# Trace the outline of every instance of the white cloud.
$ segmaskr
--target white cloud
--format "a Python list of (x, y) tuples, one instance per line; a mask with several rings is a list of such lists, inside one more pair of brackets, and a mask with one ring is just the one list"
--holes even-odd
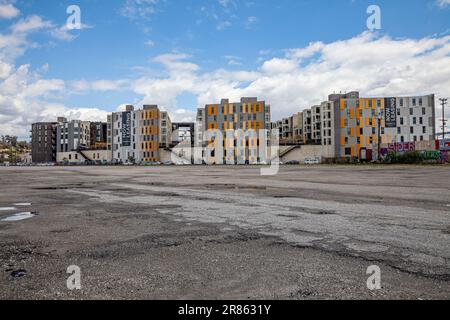
[(230, 21), (226, 20), (224, 21), (219, 21), (217, 25), (216, 29), (220, 31), (224, 30), (232, 26), (232, 23)]
[(155, 42), (153, 40), (149, 40), (144, 43), (149, 47), (150, 47), (150, 48), (155, 46)]
[(251, 28), (254, 24), (258, 22), (258, 18), (254, 16), (251, 16), (247, 18), (245, 25), (247, 29)]
[[(175, 121), (195, 120), (196, 110), (182, 105), (177, 105), (179, 96), (187, 93), (197, 97), (197, 106), (203, 106), (208, 103), (219, 102), (222, 97), (237, 101), (243, 96), (256, 96), (272, 104), (272, 115), (274, 120), (294, 113), (326, 100), (329, 93), (343, 91), (358, 90), (365, 96), (413, 95), (434, 93), (439, 96), (450, 96), (450, 36), (446, 35), (416, 39), (393, 39), (387, 36), (380, 37), (370, 33), (364, 33), (349, 39), (327, 43), (316, 42), (301, 48), (292, 48), (275, 57), (264, 57), (260, 67), (254, 70), (235, 70), (220, 69), (204, 72), (191, 55), (183, 53), (170, 53), (154, 57), (151, 62), (163, 66), (164, 72), (147, 73), (135, 79), (62, 81), (58, 79), (46, 79), (38, 72), (31, 72), (28, 66), (15, 67), (13, 63), (1, 59), (0, 68), (0, 125), (2, 132), (25, 136), (31, 122), (39, 120), (51, 120), (60, 115), (65, 115), (101, 118), (106, 116), (106, 112), (95, 108), (84, 109), (67, 107), (58, 102), (62, 96), (90, 91), (107, 91), (132, 90), (140, 100), (136, 104), (157, 104), (169, 112)], [(7, 46), (7, 42), (3, 39), (3, 46)], [(0, 36), (0, 54), (2, 40)], [(447, 114), (450, 118), (450, 107)]]
[(191, 56), (180, 54), (157, 57), (154, 61), (161, 62), (169, 72), (165, 78), (140, 78), (131, 85), (133, 89), (138, 95), (143, 95), (146, 102), (163, 105), (175, 114), (177, 97), (181, 94), (187, 92), (197, 96), (199, 106), (214, 102), (226, 97), (236, 101), (242, 96), (257, 96), (271, 104), (274, 119), (286, 116), (309, 107), (327, 99), (329, 93), (343, 91), (358, 90), (365, 96), (411, 95), (433, 93), (445, 96), (450, 96), (450, 36), (418, 39), (393, 39), (387, 36), (378, 37), (370, 33), (364, 33), (351, 39), (327, 43), (312, 43), (306, 47), (287, 50), (284, 56), (272, 58), (264, 61), (258, 70), (233, 72), (222, 69), (202, 74), (200, 67), (187, 61)]
[(83, 94), (89, 91), (118, 91), (123, 90), (129, 88), (130, 84), (130, 80), (114, 80), (102, 79), (104, 80), (99, 80), (91, 81), (83, 80), (69, 81), (69, 89), (70, 93), (77, 94)]
[(154, 15), (157, 11), (157, 5), (164, 1), (158, 0), (126, 0), (125, 3), (121, 9), (121, 14), (126, 17), (132, 20), (144, 19), (145, 20), (150, 19), (152, 15)]
[(286, 59), (274, 58), (272, 59), (267, 61), (262, 65), (261, 70), (266, 73), (271, 74), (277, 74), (288, 73), (294, 71), (298, 68), (298, 62), (294, 60)]
[(0, 81), (0, 117), (1, 133), (6, 134), (17, 135), (23, 138), (27, 138), (29, 129), (32, 122), (47, 121), (55, 121), (57, 116), (64, 116), (70, 119), (93, 120), (100, 120), (105, 121), (107, 112), (97, 108), (69, 108), (58, 102), (61, 96), (66, 93), (66, 86), (64, 81), (60, 79), (43, 79), (39, 73), (30, 71), (29, 65), (23, 65), (15, 69), (11, 69), (6, 72), (7, 76)]
[(92, 26), (85, 24), (81, 24), (79, 29), (69, 29), (66, 23), (60, 27), (53, 27), (53, 28), (50, 33), (54, 37), (60, 40), (71, 41), (77, 38), (77, 35), (74, 35), (72, 32), (76, 30), (81, 30), (94, 28)]
[(236, 56), (230, 55), (225, 56), (223, 57), (228, 61), (228, 65), (233, 66), (241, 66), (242, 64), (242, 58)]
[(241, 19), (240, 14), (242, 6), (247, 6), (247, 3), (242, 3), (242, 1), (232, 0), (219, 0), (215, 1), (202, 1), (200, 6), (198, 8), (198, 12), (201, 18), (195, 20), (197, 24), (201, 24), (203, 21), (203, 19), (211, 21), (215, 26), (216, 30), (223, 31), (230, 28), (234, 25), (239, 25), (240, 20), (244, 21), (240, 24), (248, 28), (257, 21), (257, 18), (253, 16), (246, 19)]
[(39, 16), (35, 15), (33, 15), (23, 19), (22, 19), (13, 25), (12, 25), (11, 29), (13, 33), (28, 33), (42, 29), (50, 28), (54, 26), (53, 25), (50, 21), (44, 20)]
[(15, 7), (11, 4), (1, 4), (0, 2), (0, 19), (9, 19), (17, 17), (20, 13), (20, 11)]
[(450, 4), (450, 0), (436, 0), (436, 1), (438, 5), (438, 6), (443, 7), (449, 6)]

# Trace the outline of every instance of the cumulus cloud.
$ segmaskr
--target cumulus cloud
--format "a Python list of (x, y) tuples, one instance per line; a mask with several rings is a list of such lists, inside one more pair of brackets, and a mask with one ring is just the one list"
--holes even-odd
[(163, 64), (168, 72), (167, 77), (157, 78), (140, 78), (132, 84), (133, 91), (145, 97), (145, 101), (164, 105), (174, 111), (178, 96), (186, 92), (197, 95), (198, 106), (220, 101), (224, 96), (236, 101), (243, 96), (257, 96), (271, 104), (274, 119), (289, 115), (321, 102), (332, 92), (358, 90), (365, 96), (411, 95), (433, 93), (445, 96), (450, 95), (450, 36), (434, 37), (419, 39), (393, 39), (388, 36), (379, 37), (371, 33), (364, 33), (350, 39), (328, 43), (317, 42), (301, 48), (287, 50), (284, 56), (264, 60), (258, 69), (253, 71), (228, 71), (222, 69), (206, 73), (201, 72), (200, 66), (188, 62), (190, 56), (181, 54), (160, 56), (152, 60)]
[(4, 4), (0, 3), (0, 19), (9, 19), (17, 17), (20, 13), (20, 11), (15, 7), (11, 4)]
[(36, 31), (42, 29), (49, 28), (53, 27), (53, 23), (50, 21), (45, 20), (40, 17), (41, 16), (36, 15), (32, 15), (28, 17), (23, 19), (22, 19), (13, 25), (11, 27), (12, 32), (15, 33), (28, 33)]
[(5, 77), (0, 81), (0, 124), (2, 128), (2, 134), (18, 135), (23, 138), (27, 138), (31, 123), (43, 121), (55, 121), (57, 116), (64, 116), (70, 119), (77, 119), (88, 120), (88, 119), (105, 121), (107, 112), (96, 108), (70, 108), (58, 102), (60, 96), (66, 92), (66, 86), (65, 81), (58, 79), (42, 79), (42, 75), (35, 71), (31, 71), (29, 65), (23, 65), (17, 68), (9, 67)]
[(197, 106), (218, 102), (225, 97), (237, 102), (243, 96), (255, 96), (271, 104), (273, 120), (295, 113), (327, 99), (328, 93), (358, 90), (365, 96), (416, 95), (434, 93), (439, 96), (450, 96), (450, 36), (446, 35), (414, 39), (394, 39), (388, 36), (378, 36), (372, 33), (364, 33), (352, 38), (328, 43), (316, 42), (301, 48), (292, 48), (275, 57), (265, 57), (258, 68), (251, 70), (229, 70), (225, 68), (206, 72), (194, 61), (194, 57), (186, 53), (174, 52), (153, 57), (149, 62), (163, 67), (163, 72), (148, 73), (133, 79), (108, 79), (92, 81), (83, 80), (65, 81), (54, 79), (46, 79), (38, 72), (31, 72), (29, 66), (16, 67), (11, 63), (4, 60), (0, 64), (0, 125), (6, 133), (24, 135), (28, 129), (30, 122), (38, 120), (51, 120), (60, 115), (80, 116), (106, 119), (106, 112), (96, 108), (84, 109), (67, 107), (58, 102), (59, 95), (80, 94), (89, 91), (109, 91), (128, 90), (134, 92), (139, 101), (136, 105), (157, 104), (169, 112), (174, 121), (194, 121), (196, 113), (194, 106), (178, 105), (178, 98), (185, 94), (194, 95), (197, 99)]

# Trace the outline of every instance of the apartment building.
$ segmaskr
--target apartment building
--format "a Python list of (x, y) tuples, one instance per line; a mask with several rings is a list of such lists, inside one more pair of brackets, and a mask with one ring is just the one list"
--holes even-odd
[(99, 150), (106, 150), (107, 148), (107, 123), (105, 122), (91, 122), (90, 125), (90, 149)]
[[(266, 105), (265, 101), (258, 101), (257, 98), (252, 97), (250, 98), (241, 98), (240, 102), (232, 103), (227, 99), (222, 99), (219, 104), (210, 104), (205, 106), (204, 111), (199, 111), (197, 115), (197, 137), (199, 134), (199, 127), (204, 127), (203, 131), (215, 132), (220, 131), (223, 135), (223, 142), (222, 148), (218, 148), (218, 141), (215, 136), (211, 137), (202, 142), (202, 146), (211, 146), (212, 152), (206, 155), (209, 162), (218, 164), (223, 163), (258, 163), (266, 160), (267, 156), (267, 147), (270, 143), (269, 137), (271, 128), (270, 117), (270, 106)], [(242, 130), (246, 136), (242, 138), (238, 136), (237, 130)], [(267, 134), (262, 137), (259, 135), (261, 130), (267, 130)], [(222, 156), (220, 150), (224, 150)]]
[(173, 131), (172, 124), (170, 117), (167, 112), (163, 111), (161, 111), (160, 132), (159, 137), (160, 135), (160, 147), (163, 148), (168, 148), (171, 146), (173, 138), (172, 135)]
[(312, 142), (312, 113), (311, 109), (307, 109), (302, 112), (303, 124), (303, 132), (304, 140), (305, 144), (311, 144)]
[(321, 124), (322, 126), (321, 115), (321, 108), (320, 104), (315, 106), (311, 107), (311, 136), (312, 144), (316, 144), (317, 145), (321, 144), (322, 137), (321, 132), (322, 134)]
[(365, 159), (379, 159), (378, 151), (381, 144), (392, 143), (405, 143), (421, 141), (433, 141), (435, 137), (435, 95), (408, 97), (390, 97), (360, 98), (357, 92), (341, 95), (330, 95), (329, 100), (334, 102), (335, 120), (335, 145), (336, 155), (342, 158), (347, 157)]
[[(111, 151), (113, 162), (124, 163), (131, 162), (140, 163), (160, 161), (160, 155), (161, 113), (157, 105), (144, 105), (142, 110), (135, 110), (133, 105), (127, 105), (125, 112), (117, 112), (108, 117), (108, 141), (107, 148)], [(170, 118), (166, 113), (166, 127), (170, 122)]]
[(31, 144), (32, 152), (31, 154), (33, 163), (42, 163), (55, 162), (56, 160), (57, 149), (56, 148), (56, 135), (58, 123), (56, 122), (43, 122), (32, 124), (31, 133)]
[(204, 136), (206, 129), (206, 109), (204, 108), (198, 108), (197, 113), (195, 125), (195, 139), (194, 144), (195, 142), (195, 147), (199, 148), (203, 148), (204, 144)]
[(320, 109), (320, 116), (321, 126), (320, 141), (318, 144), (325, 146), (331, 146), (335, 145), (335, 115), (333, 106), (333, 102), (329, 101), (321, 102)]
[(295, 144), (304, 144), (305, 142), (305, 138), (303, 130), (303, 112), (298, 112), (292, 116), (292, 123), (293, 129), (292, 127), (293, 135), (293, 140)]
[(303, 131), (303, 113), (299, 112), (294, 115), (272, 123), (272, 129), (279, 131), (279, 141), (280, 145), (299, 145), (305, 143), (305, 139)]
[(66, 152), (87, 149), (89, 149), (91, 145), (91, 135), (90, 131), (91, 127), (91, 123), (86, 121), (75, 120), (69, 121), (65, 118), (59, 117), (57, 122), (58, 122), (56, 130), (56, 144), (57, 152)]

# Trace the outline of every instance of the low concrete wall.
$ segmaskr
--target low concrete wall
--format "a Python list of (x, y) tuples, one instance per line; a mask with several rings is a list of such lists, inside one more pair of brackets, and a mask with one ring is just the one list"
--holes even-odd
[[(80, 153), (75, 151), (69, 152), (61, 152), (57, 153), (57, 162), (60, 163), (83, 164), (86, 160)], [(106, 150), (89, 150), (83, 151), (84, 155), (88, 158), (88, 160), (106, 162), (110, 163), (112, 160), (112, 155), (110, 151)]]
[[(312, 159), (316, 158), (321, 161), (325, 158), (334, 158), (334, 146), (307, 145), (303, 145), (298, 148), (294, 149), (290, 152), (285, 155), (280, 160), (285, 163), (286, 162), (295, 160), (304, 163), (307, 158)], [(280, 146), (280, 153), (282, 153), (290, 147)]]

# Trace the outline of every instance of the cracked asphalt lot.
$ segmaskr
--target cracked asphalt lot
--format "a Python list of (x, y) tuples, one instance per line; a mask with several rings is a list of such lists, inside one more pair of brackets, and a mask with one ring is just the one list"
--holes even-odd
[[(0, 299), (450, 299), (450, 171), (448, 166), (348, 166), (282, 167), (278, 175), (271, 177), (260, 176), (258, 167), (33, 167), (0, 169), (0, 219), (28, 210), (37, 214), (26, 221), (0, 221)], [(81, 268), (82, 290), (72, 292), (66, 288), (67, 268), (74, 264)], [(371, 265), (380, 266), (382, 290), (368, 291), (366, 270)], [(31, 207), (14, 206), (18, 203), (31, 203)]]

